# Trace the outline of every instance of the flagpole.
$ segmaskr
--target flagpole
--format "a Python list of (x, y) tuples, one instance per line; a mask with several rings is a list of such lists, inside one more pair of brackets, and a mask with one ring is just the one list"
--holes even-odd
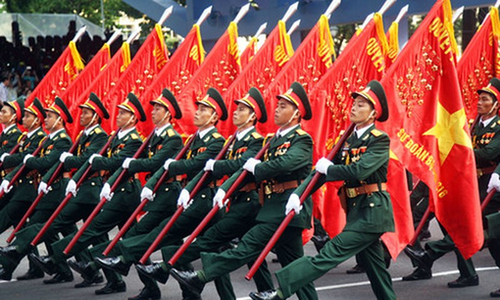
[(201, 26), (201, 25), (208, 17), (211, 13), (213, 6), (209, 6), (204, 10), (196, 23), (196, 25)]
[(335, 0), (333, 1), (332, 1), (326, 10), (324, 14), (329, 20), (331, 16), (331, 15), (341, 3), (341, 0)]
[(122, 34), (122, 30), (121, 29), (117, 29), (119, 30), (116, 30), (106, 43), (106, 44), (110, 45)]
[(262, 24), (257, 31), (254, 36), (254, 37), (258, 38), (258, 36), (262, 34), (262, 33), (267, 27), (267, 22), (266, 22)]
[(464, 6), (463, 6), (459, 8), (453, 13), (452, 17), (452, 21), (453, 23), (462, 15), (464, 10)]
[(248, 12), (250, 7), (250, 3), (246, 4), (247, 5), (242, 6), (237, 15), (233, 21), (234, 23), (238, 24), (238, 23)]
[(281, 20), (286, 23), (291, 16), (297, 11), (298, 7), (298, 2), (293, 3), (295, 4), (290, 5), (290, 6)]
[(78, 32), (77, 32), (72, 40), (72, 41), (76, 43), (80, 38), (86, 31), (87, 26), (84, 26), (80, 28)]
[(397, 17), (394, 22), (397, 23), (399, 23), (401, 20), (406, 14), (409, 8), (409, 4), (408, 4), (404, 6), (400, 11)]
[(171, 6), (166, 9), (165, 10), (162, 15), (160, 19), (157, 24), (162, 25), (166, 20), (172, 14), (173, 10), (173, 6)]
[(397, 1), (395, 0), (386, 0), (386, 1), (383, 5), (378, 12), (379, 13), (382, 15)]
[(290, 37), (294, 31), (298, 28), (301, 22), (300, 18), (299, 20), (296, 20), (291, 26), (288, 32), (287, 33)]

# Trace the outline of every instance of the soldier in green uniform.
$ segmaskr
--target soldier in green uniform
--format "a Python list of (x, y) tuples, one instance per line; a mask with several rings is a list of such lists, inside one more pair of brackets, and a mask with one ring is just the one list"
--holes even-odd
[[(492, 78), (487, 86), (477, 91), (479, 95), (477, 109), (480, 119), (474, 129), (472, 136), (472, 141), (474, 149), (474, 154), (477, 168), (478, 182), (481, 201), (483, 201), (487, 194), (488, 183), (491, 178), (493, 180), (499, 176), (494, 171), (500, 161), (500, 120), (498, 116), (498, 98), (500, 95), (500, 80), (496, 78)], [(444, 238), (440, 240), (428, 242), (425, 246), (425, 251), (420, 251), (412, 247), (405, 247), (405, 253), (416, 261), (418, 266), (412, 274), (425, 274), (430, 279), (432, 275), (431, 269), (434, 261), (438, 259), (447, 253), (454, 251), (457, 258), (457, 264), (460, 274), (459, 278), (453, 281), (448, 283), (448, 287), (453, 288), (472, 286), (478, 286), (479, 280), (471, 258), (465, 260), (443, 227)], [(500, 196), (496, 195), (489, 203), (483, 212), (483, 217), (498, 211), (500, 208)]]
[[(168, 170), (168, 182), (181, 175), (185, 174), (187, 181), (191, 181), (204, 167), (207, 160), (216, 156), (223, 147), (224, 139), (218, 132), (215, 126), (218, 121), (227, 119), (227, 110), (221, 95), (213, 88), (209, 88), (204, 98), (197, 102), (198, 107), (194, 117), (194, 125), (198, 127), (198, 131), (190, 138), (194, 139), (185, 157), (179, 160), (167, 159), (164, 164), (147, 182), (140, 197), (156, 201), (172, 201), (172, 197), (176, 200), (180, 194), (162, 194), (169, 199), (161, 199), (162, 193), (154, 196), (152, 191), (164, 171)], [(139, 260), (171, 218), (167, 218), (147, 234), (131, 237), (118, 242), (109, 257), (103, 259), (96, 256), (95, 260), (101, 267), (114, 270), (124, 275), (128, 274), (131, 265)], [(176, 203), (184, 206), (185, 210), (176, 221), (168, 233), (163, 239), (158, 248), (168, 244), (180, 244), (185, 236), (190, 234), (212, 207), (212, 198), (214, 194), (214, 182), (206, 182), (194, 198), (189, 208), (187, 203)], [(186, 288), (183, 292), (183, 299), (200, 299), (198, 293), (188, 293)]]
[[(25, 172), (35, 177), (35, 183), (38, 184), (38, 192), (44, 194), (29, 219), (29, 224), (42, 224), (49, 219), (55, 209), (56, 209), (64, 195), (64, 190), (70, 174), (58, 174), (52, 185), (50, 190), (41, 191), (42, 186), (39, 182), (42, 175), (47, 173), (58, 161), (60, 156), (64, 151), (68, 151), (71, 146), (72, 142), (65, 130), (64, 126), (73, 122), (71, 115), (61, 98), (56, 97), (54, 103), (46, 109), (47, 115), (45, 119), (45, 125), (49, 132), (48, 139), (44, 140), (41, 150), (37, 156), (30, 154), (26, 154), (23, 161), (26, 166)], [(64, 282), (73, 280), (73, 276), (68, 267), (59, 270), (52, 279), (44, 280), (44, 283), (48, 284)], [(13, 268), (6, 264), (3, 264), (4, 272), (12, 274)], [(68, 234), (77, 228), (75, 226), (65, 228), (64, 234)], [(53, 235), (47, 238), (47, 242), (53, 242), (57, 240), (59, 236)], [(10, 180), (17, 170), (17, 168), (6, 177), (6, 180)], [(25, 192), (17, 189), (16, 193), (23, 193)], [(37, 192), (32, 200), (36, 199)], [(52, 252), (49, 246), (48, 251)]]
[[(79, 135), (79, 142), (76, 155), (68, 152), (64, 152), (60, 155), (59, 160), (64, 166), (66, 171), (80, 167), (87, 161), (91, 154), (99, 152), (106, 142), (108, 136), (100, 126), (102, 119), (108, 119), (109, 115), (99, 98), (93, 93), (91, 93), (89, 99), (81, 105), (80, 125), (85, 128)], [(71, 199), (47, 230), (40, 242), (44, 241), (50, 245), (50, 241), (54, 242), (53, 236), (60, 232), (65, 232), (69, 228), (75, 229), (74, 225), (77, 221), (86, 219), (90, 214), (99, 200), (99, 191), (102, 186), (102, 179), (97, 171), (95, 172), (83, 182), (76, 197)], [(11, 245), (0, 249), (0, 261), (5, 271), (12, 273), (20, 262), (22, 258), (32, 250), (30, 243), (42, 228), (45, 224), (41, 223), (31, 224), (17, 233), (16, 234), (16, 239)], [(50, 189), (46, 183), (53, 174), (59, 165), (55, 164), (43, 177), (39, 187), (40, 192), (46, 193)], [(89, 286), (93, 283), (98, 283), (104, 280), (101, 274), (97, 273), (89, 278), (84, 278), (84, 281), (75, 285), (75, 287), (84, 287)]]
[[(227, 250), (221, 253), (201, 253), (203, 269), (195, 272), (181, 271), (173, 268), (169, 271), (180, 283), (200, 292), (206, 283), (232, 271), (256, 259), (284, 218), (284, 210), (288, 197), (299, 184), (310, 173), (312, 165), (312, 148), (313, 144), (311, 136), (301, 129), (300, 122), (303, 117), (306, 121), (312, 117), (312, 113), (307, 95), (303, 87), (295, 81), (286, 93), (277, 96), (278, 102), (274, 117), (275, 124), (281, 127), (272, 139), (262, 162), (254, 158), (249, 158), (242, 168), (254, 175), (256, 181), (264, 184), (261, 188), (265, 195), (263, 206), (256, 217), (256, 224), (243, 237), (236, 248)], [(303, 256), (302, 233), (303, 229), (310, 227), (312, 214), (312, 202), (310, 197), (304, 202), (304, 212), (293, 219), (281, 238), (276, 245), (275, 250), (282, 267)], [(309, 283), (297, 292), (299, 299), (310, 300), (317, 299), (317, 295), (313, 284)], [(232, 176), (237, 177), (242, 170)]]
[[(263, 137), (256, 131), (254, 126), (256, 122), (265, 123), (267, 118), (264, 101), (258, 89), (252, 87), (243, 99), (235, 100), (237, 107), (233, 114), (233, 124), (238, 127), (235, 139), (226, 154), (225, 159), (216, 161), (212, 159), (208, 160), (203, 171), (198, 174), (186, 187), (181, 193), (181, 197), (189, 198), (190, 193), (205, 171), (211, 171), (211, 176), (218, 179), (226, 175), (231, 175), (240, 169), (248, 159), (255, 156), (262, 147)], [(260, 209), (260, 205), (254, 176), (247, 176), (245, 182), (241, 186), (238, 191), (233, 194), (229, 210), (218, 222), (207, 230), (202, 236), (198, 236), (194, 242), (189, 246), (177, 262), (176, 266), (189, 263), (199, 258), (201, 252), (216, 252), (222, 247), (235, 238), (241, 238), (255, 223), (255, 218)], [(136, 266), (139, 274), (143, 274), (161, 282), (165, 283), (169, 275), (167, 265), (163, 263), (157, 263), (145, 266), (140, 264)], [(272, 288), (272, 280), (269, 272), (262, 272), (256, 280), (258, 289), (263, 291)], [(227, 182), (219, 188), (213, 199), (213, 204), (222, 208), (226, 205), (222, 201), (226, 192), (232, 184)], [(231, 284), (218, 288), (220, 298), (225, 300), (236, 299)], [(163, 261), (168, 261), (179, 248), (178, 244), (162, 248)]]
[[(142, 172), (148, 172), (152, 174), (162, 167), (166, 159), (171, 158), (179, 151), (182, 146), (182, 138), (173, 128), (171, 122), (171, 118), (182, 119), (182, 113), (174, 96), (168, 89), (164, 89), (160, 97), (149, 102), (153, 107), (151, 116), (153, 122), (156, 126), (153, 137), (149, 141), (147, 154), (138, 159), (126, 158), (121, 167), (133, 173)], [(181, 190), (180, 182), (172, 180), (164, 183), (158, 191), (158, 201), (151, 201), (147, 203), (144, 209), (147, 213), (143, 216), (139, 222), (130, 228), (123, 238), (127, 238), (148, 233), (153, 229), (162, 221), (173, 214), (176, 209), (176, 203), (175, 198)], [(161, 298), (161, 292), (156, 282), (142, 276), (140, 278), (145, 287), (140, 294), (128, 299), (145, 299), (146, 297), (157, 299)], [(84, 262), (77, 262), (70, 259), (69, 264), (73, 269), (86, 277), (88, 277), (95, 273), (99, 266), (92, 261)], [(92, 257), (99, 257), (109, 243), (107, 242), (91, 248), (90, 251)], [(108, 189), (116, 180), (116, 176), (112, 176), (106, 184)], [(168, 196), (173, 193), (175, 196)], [(115, 175), (119, 173), (115, 171)]]
[[(0, 135), (0, 162), (3, 162), (3, 158), (9, 155), (19, 141), (26, 136), (24, 135), (18, 127), (17, 124), (22, 124), (22, 119), (24, 115), (24, 99), (19, 99), (14, 101), (6, 102), (0, 110), (0, 123), (4, 125), (4, 129)], [(0, 211), (5, 207), (9, 200), (9, 194), (6, 194), (0, 202)], [(0, 175), (3, 179), (9, 170), (2, 168)]]
[(392, 286), (391, 278), (386, 268), (383, 256), (383, 248), (379, 238), (385, 232), (395, 230), (390, 195), (385, 191), (386, 187), (390, 140), (386, 134), (376, 129), (374, 125), (375, 120), (383, 122), (389, 117), (384, 89), (378, 81), (371, 81), (363, 91), (353, 93), (354, 102), (351, 109), (350, 120), (356, 124), (355, 130), (343, 146), (343, 150), (337, 154), (333, 162), (325, 158), (318, 160), (315, 170), (289, 198), (286, 213), (292, 210), (300, 214), (301, 206), (299, 198), (316, 172), (325, 175), (314, 188), (319, 188), (326, 181), (345, 181), (340, 191), (346, 201), (345, 206), (347, 212), (346, 225), (341, 233), (328, 242), (315, 257), (301, 257), (276, 273), (279, 286), (278, 290), (250, 294), (251, 299), (286, 299), (304, 285), (313, 281), (355, 254), (365, 269), (377, 299), (396, 299)]
[[(11, 155), (7, 153), (2, 154), (3, 179), (16, 167), (23, 162), (23, 157), (28, 153), (33, 153), (45, 136), (45, 134), (41, 126), (46, 114), (40, 101), (36, 97), (32, 104), (23, 110), (28, 113), (25, 113), (22, 119), (23, 125), (27, 130), (26, 139), (20, 142), (20, 147), (18, 152)], [(17, 225), (25, 213), (29, 208), (36, 194), (36, 190), (33, 184), (33, 178), (24, 177), (12, 185), (12, 190), (1, 198), (0, 201), (5, 201), (6, 205), (0, 212), (0, 232), (5, 231), (8, 227)], [(43, 277), (43, 272), (30, 263), (30, 271), (38, 277)], [(12, 275), (11, 273), (4, 270), (0, 270), (0, 279), (5, 280), (10, 280)], [(3, 185), (8, 187), (8, 181)], [(15, 192), (19, 189), (22, 193)], [(4, 190), (0, 185), (0, 191)]]
[[(129, 172), (118, 186), (114, 194), (104, 206), (101, 211), (92, 221), (87, 229), (79, 239), (70, 252), (66, 255), (62, 252), (73, 238), (74, 234), (68, 236), (52, 244), (53, 254), (43, 258), (31, 253), (28, 258), (43, 269), (47, 274), (54, 274), (59, 266), (68, 258), (86, 250), (90, 244), (103, 242), (103, 237), (107, 238), (107, 232), (116, 226), (121, 226), (139, 203), (140, 182)], [(89, 159), (77, 172), (69, 182), (66, 188), (67, 193), (77, 194), (76, 183), (90, 164), (92, 171), (104, 171), (112, 174), (121, 166), (125, 158), (134, 155), (143, 142), (135, 128), (137, 122), (147, 120), (140, 102), (134, 94), (130, 93), (125, 101), (118, 106), (119, 112), (115, 123), (120, 130), (112, 142), (106, 157), (93, 153)], [(105, 273), (108, 282), (104, 288), (94, 291), (99, 295), (126, 291), (126, 284), (120, 277)], [(101, 192), (100, 199), (104, 198)]]

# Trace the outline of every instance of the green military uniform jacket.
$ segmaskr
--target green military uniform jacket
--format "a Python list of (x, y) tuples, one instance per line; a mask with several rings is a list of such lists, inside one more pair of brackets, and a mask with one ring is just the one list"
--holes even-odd
[[(22, 142), (18, 152), (4, 158), (3, 167), (4, 171), (10, 170), (4, 179), (10, 181), (16, 173), (15, 172), (23, 162), (23, 157), (27, 154), (33, 153), (42, 141), (46, 135), (40, 126), (33, 131), (32, 135), (28, 137)], [(14, 189), (9, 193), (10, 201), (31, 202), (35, 199), (37, 192), (34, 185), (34, 176), (26, 176), (26, 171), (16, 183), (12, 183)], [(17, 192), (18, 189), (23, 192)]]
[[(68, 135), (64, 129), (62, 129), (51, 138), (47, 137), (47, 139), (44, 143), (39, 155), (29, 159), (26, 163), (26, 173), (36, 170), (41, 175), (46, 174), (47, 171), (59, 162), (59, 158), (62, 152), (68, 151), (72, 144), (71, 138)], [(62, 199), (59, 197), (44, 197), (37, 206), (37, 209), (44, 209), (49, 210), (57, 208), (57, 207)], [(65, 186), (61, 187), (61, 181), (62, 175), (61, 173), (51, 186), (52, 190), (64, 189)]]
[(21, 137), (22, 133), (15, 123), (12, 127), (11, 127), (6, 131), (4, 130), (0, 135), (0, 156), (5, 153), (9, 153), (16, 145)]
[[(106, 173), (110, 175), (119, 170), (125, 158), (133, 156), (141, 145), (142, 141), (135, 127), (121, 138), (115, 137), (112, 141), (106, 156), (95, 158), (91, 166), (91, 171), (106, 171)], [(140, 185), (139, 182), (128, 175), (117, 187), (114, 193), (114, 197), (103, 207), (107, 209), (123, 211), (133, 211), (137, 205), (139, 200), (135, 197), (127, 197), (127, 194), (134, 190), (134, 185)], [(73, 177), (73, 180), (78, 181), (85, 171), (89, 164), (88, 160), (77, 172)]]
[[(207, 132), (203, 138), (203, 139), (199, 137), (198, 133), (190, 137), (194, 139), (184, 159), (172, 162), (169, 166), (168, 174), (170, 178), (180, 175), (186, 175), (189, 182), (203, 169), (207, 160), (215, 157), (220, 151), (224, 143), (224, 138), (220, 135), (215, 127)], [(195, 214), (207, 211), (207, 205), (212, 205), (211, 200), (209, 204), (205, 201), (195, 201), (200, 197), (206, 198), (206, 194), (202, 193), (199, 197), (194, 197), (193, 205), (190, 206), (189, 211)], [(164, 171), (161, 167), (148, 181), (145, 186), (153, 190), (156, 183), (160, 178)]]
[[(227, 152), (224, 160), (218, 160), (214, 165), (214, 169), (211, 173), (211, 178), (206, 181), (209, 182), (217, 179), (221, 179), (225, 174), (230, 176), (241, 169), (245, 162), (256, 155), (262, 147), (263, 137), (253, 128), (248, 132), (239, 140), (235, 139)], [(248, 196), (244, 193), (236, 191), (232, 196), (230, 212), (241, 216), (246, 216), (255, 212), (255, 204), (258, 204), (258, 200)], [(192, 190), (204, 173), (202, 170), (186, 187), (188, 191)], [(226, 180), (220, 188), (227, 192), (237, 178), (238, 177), (231, 177), (230, 179)], [(249, 172), (240, 186), (241, 187), (250, 182), (255, 182), (254, 176)], [(257, 203), (248, 203), (250, 206), (242, 205), (235, 205), (241, 202), (248, 202), (252, 200), (256, 200)], [(249, 209), (254, 211), (249, 211)]]
[[(342, 150), (337, 155), (334, 160), (334, 165), (329, 167), (326, 177), (322, 176), (314, 190), (320, 187), (325, 181), (339, 181), (343, 180), (345, 187), (357, 187), (361, 186), (363, 182), (367, 184), (379, 184), (387, 182), (387, 171), (389, 160), (389, 151), (390, 140), (388, 135), (377, 129), (372, 125), (358, 138), (354, 132), (347, 140)], [(375, 192), (370, 195), (365, 194), (359, 195), (353, 198), (347, 198), (347, 216), (346, 225), (343, 231), (352, 231), (378, 233), (393, 232), (395, 228), (393, 216), (392, 205), (388, 192), (384, 191)], [(315, 173), (314, 171), (295, 193), (301, 195), (310, 180)]]
[[(130, 173), (145, 172), (150, 172), (152, 174), (159, 169), (163, 170), (162, 166), (168, 158), (173, 158), (175, 154), (179, 151), (182, 146), (182, 137), (173, 128), (170, 123), (158, 136), (155, 132), (151, 138), (146, 152), (142, 152), (142, 158), (134, 160), (130, 163), (128, 171)], [(162, 200), (156, 201), (149, 201), (144, 210), (147, 211), (163, 211), (167, 209), (171, 203)], [(108, 181), (111, 186), (115, 181), (122, 168), (117, 171)]]
[[(41, 126), (32, 132), (34, 133), (29, 137), (28, 137), (22, 142), (18, 152), (8, 156), (4, 159), (3, 166), (4, 169), (12, 168), (22, 164), (24, 156), (27, 154), (33, 153), (36, 149), (42, 140), (46, 135)], [(10, 178), (12, 178), (13, 174), (12, 175)]]
[[(10, 153), (11, 151), (16, 145), (20, 140), (22, 133), (17, 126), (15, 124), (7, 130), (4, 130), (0, 135), (0, 156), (4, 154), (5, 153)], [(5, 177), (6, 173), (5, 171), (2, 171), (1, 176)], [(6, 169), (2, 165), (2, 169)]]
[[(264, 156), (264, 160), (255, 166), (255, 170), (254, 175), (257, 182), (269, 183), (274, 182), (281, 183), (295, 181), (299, 184), (311, 172), (312, 164), (313, 142), (311, 136), (298, 125), (285, 135), (279, 137), (275, 136), (269, 141), (270, 145)], [(289, 197), (294, 189), (288, 189), (281, 193), (273, 193), (264, 195), (264, 203), (259, 213), (256, 218), (257, 222), (274, 223), (281, 223), (285, 216), (285, 207)], [(291, 220), (289, 227), (310, 228), (312, 213), (312, 201), (310, 196), (304, 201), (302, 211)]]
[[(97, 125), (86, 135), (83, 130), (77, 139), (78, 141), (79, 138), (78, 147), (74, 156), (70, 156), (65, 159), (64, 166), (65, 171), (70, 171), (73, 169), (78, 169), (86, 163), (91, 155), (99, 152), (106, 143), (108, 136), (101, 126)], [(99, 193), (102, 186), (102, 178), (94, 173), (85, 180), (81, 185), (78, 190), (77, 196), (70, 200), (74, 203), (89, 204), (97, 204), (99, 200)], [(57, 168), (60, 163), (56, 163), (42, 178), (42, 181), (47, 183)], [(98, 189), (93, 187), (100, 187)]]
[[(477, 170), (480, 198), (483, 199), (486, 197), (486, 191), (490, 176), (500, 160), (500, 120), (498, 116), (495, 116), (485, 128), (480, 121), (478, 123), (474, 128), (472, 136), (472, 140)], [(500, 195), (495, 195), (493, 202), (500, 202)], [(487, 211), (490, 212), (496, 209), (496, 207), (492, 207)]]

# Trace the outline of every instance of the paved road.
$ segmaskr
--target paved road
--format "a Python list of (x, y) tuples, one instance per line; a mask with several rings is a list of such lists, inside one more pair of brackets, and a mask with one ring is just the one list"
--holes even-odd
[[(412, 269), (409, 259), (403, 254), (392, 264), (389, 270), (393, 279), (395, 291), (399, 299), (490, 299), (488, 292), (500, 288), (500, 271), (496, 268), (487, 248), (475, 255), (473, 259), (480, 278), (480, 286), (454, 289), (447, 288), (446, 283), (457, 278), (456, 261), (453, 253), (448, 254), (434, 264), (434, 277), (430, 280), (426, 280), (415, 282), (402, 282), (401, 277), (410, 273)], [(127, 284), (127, 292), (104, 296), (94, 296), (94, 290), (102, 286), (79, 289), (73, 288), (74, 283), (79, 282), (81, 278), (75, 277), (75, 282), (56, 285), (44, 285), (40, 279), (27, 282), (23, 281), (0, 282), (0, 300), (7, 299), (49, 299), (53, 300), (64, 299), (126, 299), (137, 294), (141, 287), (141, 284), (134, 269), (125, 279)], [(371, 291), (366, 274), (346, 275), (345, 271), (355, 265), (354, 259), (350, 259), (315, 282), (320, 299), (375, 299)], [(244, 267), (231, 274), (235, 292), (239, 300), (248, 299), (249, 292), (255, 289), (254, 284), (243, 279), (248, 268)], [(175, 280), (171, 279), (165, 285), (161, 285), (162, 299), (167, 300), (181, 299), (180, 290)], [(213, 283), (208, 283), (202, 295), (205, 300), (219, 299), (215, 290)], [(15, 272), (14, 277), (23, 274), (27, 269), (27, 260), (25, 259)], [(439, 239), (441, 235), (434, 221), (431, 227), (432, 236), (431, 240)], [(306, 248), (306, 253), (313, 256), (316, 252), (312, 243), (307, 243)], [(0, 235), (0, 246), (4, 246), (6, 238), (10, 235), (10, 231)], [(279, 269), (279, 264), (269, 262), (273, 255), (269, 255), (268, 261), (271, 271)], [(153, 260), (159, 260), (161, 255), (157, 252), (152, 256)], [(195, 269), (200, 266), (199, 262), (194, 262)], [(41, 248), (42, 255), (46, 249)], [(298, 299), (294, 297), (290, 299)]]

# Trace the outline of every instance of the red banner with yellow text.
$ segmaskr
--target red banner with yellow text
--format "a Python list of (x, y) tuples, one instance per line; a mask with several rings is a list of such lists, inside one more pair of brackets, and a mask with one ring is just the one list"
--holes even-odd
[(477, 114), (478, 90), (486, 86), (491, 78), (499, 76), (500, 66), (499, 51), (498, 49), (499, 45), (498, 41), (500, 33), (500, 25), (498, 12), (498, 8), (492, 7), (489, 14), (486, 18), (481, 26), (469, 43), (458, 63), (457, 70), (466, 113), (469, 122), (475, 119)]
[[(228, 28), (219, 39), (205, 59), (203, 63), (191, 78), (189, 82), (177, 97), (178, 102), (183, 111), (194, 112), (196, 108), (195, 102), (203, 98), (210, 87), (217, 89), (223, 95), (230, 85), (240, 73), (239, 54), (237, 40), (238, 36), (237, 23), (231, 22)], [(187, 115), (178, 121), (179, 128), (179, 132), (185, 134), (191, 134), (197, 130), (193, 123), (193, 115)], [(225, 99), (226, 104), (228, 99)]]
[(451, 5), (449, 0), (438, 0), (416, 31), (395, 62), (381, 81), (386, 91), (390, 114), (387, 122), (380, 124), (381, 128), (387, 132), (391, 138), (391, 147), (395, 154), (408, 170), (426, 183), (430, 190), (430, 208), (447, 231), (464, 257), (468, 259), (482, 247), (483, 235), (479, 197), (474, 157), (456, 69), (456, 58), (457, 48), (453, 31)]

